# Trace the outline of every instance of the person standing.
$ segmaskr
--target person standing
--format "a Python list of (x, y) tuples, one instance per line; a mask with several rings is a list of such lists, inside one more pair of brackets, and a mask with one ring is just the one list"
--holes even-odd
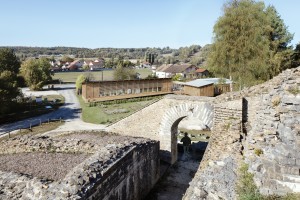
[(181, 141), (183, 144), (184, 154), (188, 154), (189, 152), (189, 147), (191, 144), (191, 140), (188, 136), (187, 132), (185, 132), (185, 136), (181, 139)]

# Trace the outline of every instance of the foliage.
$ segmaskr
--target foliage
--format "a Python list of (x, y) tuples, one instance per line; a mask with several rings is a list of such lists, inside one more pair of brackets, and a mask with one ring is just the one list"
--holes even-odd
[(237, 189), (238, 199), (243, 200), (260, 200), (262, 199), (262, 195), (260, 195), (259, 191), (253, 180), (254, 175), (249, 172), (248, 171), (248, 165), (244, 163), (243, 162), (239, 170), (239, 178), (237, 186)]
[(291, 46), (288, 46), (292, 39), (293, 39), (293, 35), (288, 31), (287, 27), (284, 23), (284, 22), (280, 17), (274, 6), (268, 6), (265, 11), (267, 15), (270, 25), (271, 28), (269, 32), (270, 48), (270, 59), (268, 73), (270, 77), (268, 78), (271, 78), (276, 75), (280, 73), (283, 70), (291, 67), (291, 58), (293, 51)]
[(60, 60), (64, 62), (73, 62), (74, 60), (74, 59), (68, 56), (64, 55)]
[(288, 46), (294, 36), (288, 30), (274, 6), (269, 6), (266, 8), (263, 2), (258, 2), (251, 0), (230, 0), (224, 7), (224, 14), (217, 22), (214, 27), (214, 32), (215, 36), (208, 62), (210, 69), (218, 76), (228, 77), (232, 76), (233, 80), (237, 82), (242, 86), (249, 86), (269, 79), (286, 69), (292, 67), (291, 58), (293, 52), (291, 46)]
[(177, 74), (173, 76), (172, 79), (174, 81), (178, 81), (183, 79), (183, 77), (179, 74)]
[(255, 155), (260, 156), (262, 153), (263, 155), (263, 150), (261, 149), (255, 149), (254, 151)]
[(114, 80), (128, 80), (135, 79), (136, 77), (136, 73), (134, 69), (133, 69), (129, 67), (133, 64), (129, 61), (124, 61), (121, 57), (118, 62), (118, 66), (117, 67), (114, 71), (113, 77), (114, 75)]
[(231, 77), (242, 86), (246, 86), (254, 84), (258, 79), (265, 80), (268, 78), (267, 71), (269, 51), (269, 42), (267, 33), (270, 28), (268, 19), (264, 11), (264, 3), (250, 0), (236, 0), (230, 1), (224, 6), (224, 15), (220, 17), (214, 27), (214, 40), (208, 60), (208, 65), (215, 75), (219, 75), (223, 77)]
[(84, 75), (82, 74), (78, 76), (76, 80), (76, 90), (77, 94), (81, 94), (82, 88), (82, 82), (83, 84), (86, 80), (87, 82), (87, 77)]
[(51, 77), (50, 68), (50, 64), (47, 59), (43, 58), (39, 59), (29, 59), (26, 61), (22, 63), (20, 71), (30, 89), (35, 90), (41, 90), (46, 83), (52, 79)]
[(294, 51), (293, 55), (292, 56), (292, 60), (291, 67), (295, 67), (293, 68), (300, 66), (300, 43), (298, 43), (295, 48)]
[(18, 80), (17, 75), (19, 71), (20, 65), (20, 63), (18, 59), (14, 53), (13, 50), (7, 49), (0, 49), (0, 103), (1, 101), (0, 110), (0, 114), (7, 113), (12, 105), (12, 101), (20, 94), (19, 92), (17, 80)]
[(292, 94), (295, 95), (299, 94), (300, 92), (300, 91), (297, 85), (290, 87), (287, 91)]

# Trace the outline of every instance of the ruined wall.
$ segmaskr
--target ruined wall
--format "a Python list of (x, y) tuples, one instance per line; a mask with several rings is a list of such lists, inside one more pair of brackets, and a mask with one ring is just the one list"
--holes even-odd
[[(275, 194), (282, 195), (293, 192), (300, 192), (300, 150), (300, 67), (287, 70), (271, 80), (263, 84), (248, 88), (239, 92), (228, 93), (220, 96), (215, 99), (215, 123), (211, 138), (200, 166), (183, 199), (237, 199), (236, 186), (238, 178), (238, 171), (240, 164), (244, 162), (249, 165), (249, 170), (254, 176), (254, 181), (262, 194)], [(227, 118), (230, 112), (238, 114), (236, 116)], [(236, 109), (242, 105), (242, 110)], [(238, 103), (236, 108), (233, 102)], [(223, 118), (218, 122), (219, 117)]]
[[(1, 171), (0, 169), (0, 199), (6, 200), (11, 199), (142, 199), (150, 190), (159, 178), (160, 163), (159, 156), (159, 143), (148, 139), (115, 135), (114, 133), (96, 132), (86, 132), (70, 133), (59, 135), (55, 137), (47, 137), (27, 136), (14, 138), (0, 142), (0, 166), (7, 163), (2, 163), (3, 157), (9, 156), (13, 161), (16, 155), (24, 155), (37, 154), (50, 155), (47, 167), (54, 173), (61, 174), (57, 179), (51, 179), (48, 172), (42, 173), (42, 177), (36, 176), (43, 167), (38, 163), (34, 166), (29, 166), (28, 169), (36, 169), (34, 173), (29, 173), (27, 169), (21, 173), (12, 170), (8, 167)], [(60, 166), (50, 159), (56, 155), (69, 154), (76, 156), (80, 156), (83, 152), (87, 157), (83, 162), (61, 173)], [(24, 170), (27, 166), (20, 166), (20, 170)], [(64, 160), (64, 162), (73, 163), (69, 160)], [(14, 162), (14, 169), (18, 164)]]
[(242, 145), (240, 141), (241, 139), (242, 111), (242, 100), (234, 100), (236, 101), (225, 102), (215, 105), (214, 124), (210, 139), (203, 158), (197, 171), (183, 199), (187, 200), (192, 199), (235, 199), (236, 197), (235, 191), (237, 178), (237, 172), (239, 167), (239, 163), (242, 158)]
[(254, 98), (246, 98), (248, 105), (249, 113), (247, 127), (247, 133), (246, 138), (243, 142), (244, 148), (245, 161), (249, 164), (249, 169), (254, 175), (255, 184), (260, 188), (260, 192), (264, 194), (277, 194), (281, 195), (290, 192), (300, 192), (300, 114), (300, 68), (289, 70), (282, 73), (261, 90), (261, 95)]
[[(189, 115), (204, 121), (210, 128), (212, 127), (213, 109), (210, 103), (213, 99), (208, 97), (193, 97), (174, 95), (167, 95), (165, 98), (118, 122), (107, 128), (109, 131), (118, 133), (123, 135), (138, 136), (160, 141), (160, 146), (162, 159), (168, 162), (172, 163), (176, 161), (177, 143), (176, 134), (172, 132), (172, 127), (174, 128), (173, 124), (177, 124), (173, 132), (176, 132), (177, 126), (181, 119)], [(171, 151), (175, 155), (171, 156)], [(174, 146), (174, 141), (176, 145)]]
[(102, 174), (101, 180), (96, 183), (84, 193), (83, 199), (104, 199), (102, 200), (111, 199), (126, 199), (130, 200), (141, 199), (145, 197), (152, 188), (158, 179), (160, 174), (159, 171), (159, 143), (153, 143), (155, 144), (139, 145), (137, 146), (129, 152), (117, 162), (110, 168)]

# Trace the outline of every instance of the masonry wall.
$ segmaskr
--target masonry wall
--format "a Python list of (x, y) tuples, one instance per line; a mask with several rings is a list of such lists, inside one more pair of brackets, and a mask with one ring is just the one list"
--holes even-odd
[(146, 145), (139, 145), (129, 152), (112, 167), (103, 173), (101, 180), (94, 185), (87, 191), (85, 195), (82, 199), (98, 199), (107, 200), (111, 199), (116, 200), (120, 200), (124, 199), (131, 200), (140, 199), (144, 198), (153, 187), (157, 181), (159, 177), (159, 171), (160, 167), (159, 160), (159, 143), (149, 143)]

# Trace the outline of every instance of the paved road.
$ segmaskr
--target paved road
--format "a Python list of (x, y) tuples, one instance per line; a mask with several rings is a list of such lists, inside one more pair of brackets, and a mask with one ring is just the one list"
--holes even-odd
[(25, 95), (38, 95), (45, 94), (43, 95), (59, 93), (65, 97), (65, 105), (62, 106), (57, 110), (50, 113), (20, 121), (0, 126), (0, 136), (7, 132), (22, 128), (27, 128), (31, 125), (37, 125), (41, 122), (45, 122), (49, 119), (59, 119), (61, 118), (66, 121), (66, 124), (64, 125), (62, 130), (66, 131), (67, 130), (98, 129), (102, 129), (105, 127), (102, 125), (98, 125), (86, 123), (82, 122), (80, 115), (80, 105), (78, 100), (75, 94), (75, 84), (64, 84), (60, 85), (54, 85), (55, 89), (53, 90), (38, 92), (31, 92), (27, 89), (22, 90)]

